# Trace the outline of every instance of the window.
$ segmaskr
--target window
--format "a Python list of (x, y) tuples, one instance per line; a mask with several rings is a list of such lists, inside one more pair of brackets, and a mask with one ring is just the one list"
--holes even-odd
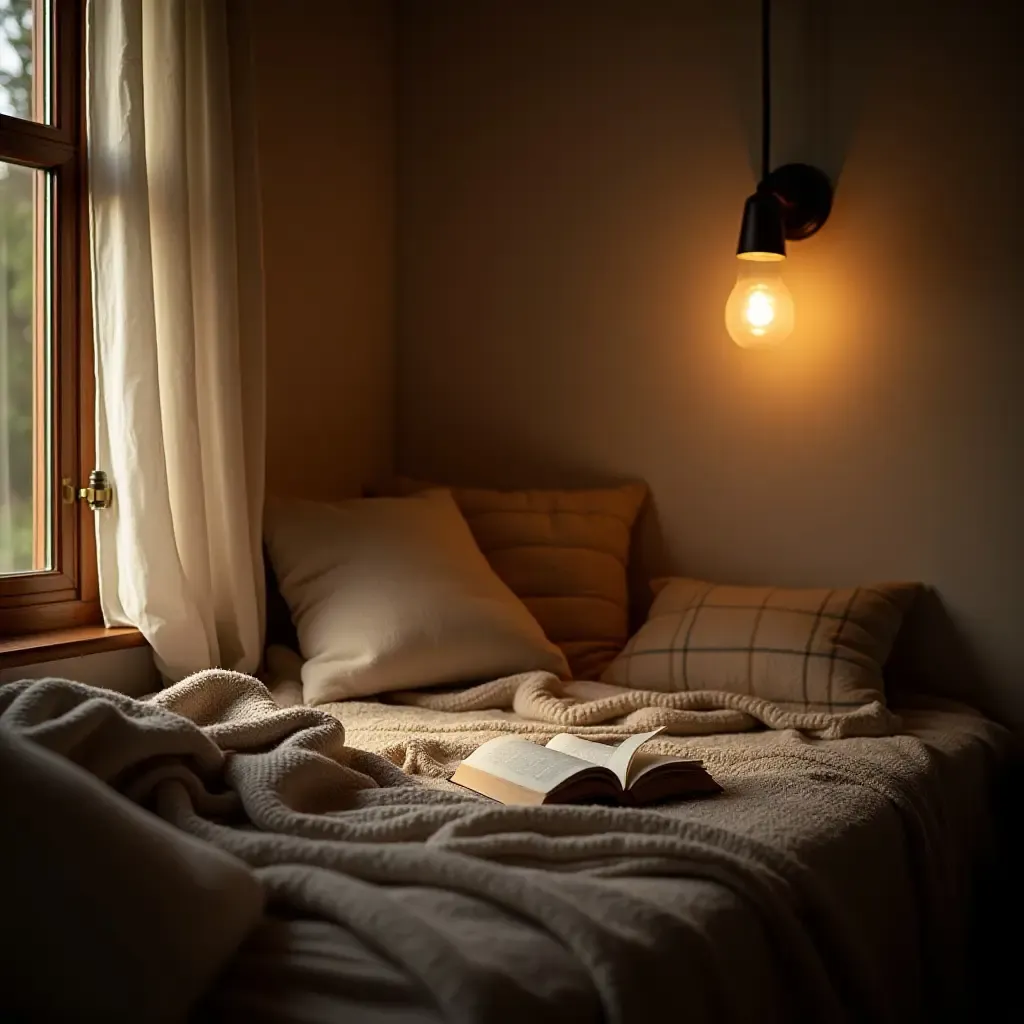
[(92, 513), (76, 496), (92, 466), (92, 351), (90, 326), (84, 137), (83, 0), (0, 0), (0, 635), (91, 624), (99, 622)]

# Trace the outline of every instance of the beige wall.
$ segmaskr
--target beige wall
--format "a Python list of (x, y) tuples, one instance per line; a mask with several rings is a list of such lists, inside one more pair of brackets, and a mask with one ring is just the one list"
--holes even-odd
[(393, 444), (394, 312), (394, 22), (391, 2), (377, 0), (247, 0), (251, 28), (262, 198), (267, 345), (267, 484), (270, 491), (329, 497), (357, 493), (362, 483), (390, 470)]
[(798, 328), (784, 349), (766, 354), (740, 350), (727, 339), (722, 320), (742, 202), (755, 183), (757, 2), (523, 2), (518, 0), (409, 0), (402, 7), (399, 38), (399, 348), (397, 450), (401, 470), (460, 481), (507, 483), (642, 477), (654, 490), (654, 510), (644, 528), (643, 571), (691, 573), (724, 580), (803, 585), (913, 577), (935, 585), (954, 623), (921, 633), (940, 684), (1024, 724), (1024, 366), (1020, 85), (1014, 5), (888, 0), (779, 1), (778, 158), (819, 161), (840, 180), (832, 219), (820, 236), (793, 247), (786, 275), (797, 304)]

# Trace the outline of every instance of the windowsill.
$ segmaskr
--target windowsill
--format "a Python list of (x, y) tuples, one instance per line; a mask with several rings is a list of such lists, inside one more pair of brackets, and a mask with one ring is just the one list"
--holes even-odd
[(14, 637), (0, 638), (0, 670), (31, 664), (115, 650), (145, 646), (146, 642), (142, 633), (132, 627), (105, 628), (101, 626), (88, 626), (54, 630)]

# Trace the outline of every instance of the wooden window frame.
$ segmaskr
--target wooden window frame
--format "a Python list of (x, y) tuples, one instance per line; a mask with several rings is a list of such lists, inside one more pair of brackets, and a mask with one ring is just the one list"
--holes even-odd
[[(53, 332), (50, 374), (52, 458), (47, 466), (36, 462), (36, 494), (48, 483), (52, 502), (53, 568), (25, 574), (0, 576), (0, 637), (101, 624), (93, 515), (85, 501), (65, 500), (64, 480), (69, 481), (76, 494), (93, 464), (95, 448), (94, 385), (85, 144), (84, 0), (51, 0), (53, 126), (0, 114), (0, 160), (52, 172), (55, 213), (50, 241), (54, 252), (50, 316)], [(43, 420), (37, 416), (37, 452), (42, 451), (38, 429)]]

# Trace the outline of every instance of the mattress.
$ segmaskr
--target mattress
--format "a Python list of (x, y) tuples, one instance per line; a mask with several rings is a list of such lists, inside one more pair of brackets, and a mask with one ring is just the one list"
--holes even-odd
[[(659, 747), (701, 756), (725, 790), (720, 796), (648, 809), (588, 807), (506, 808), (454, 787), (444, 777), (460, 754), (488, 736), (511, 731), (541, 737), (555, 725), (523, 717), (519, 682), (494, 686), (511, 704), (457, 710), (367, 702), (316, 708), (280, 706), (256, 679), (220, 671), (199, 674), (141, 702), (67, 681), (23, 682), (0, 688), (0, 735), (44, 747), (108, 789), (85, 789), (74, 798), (82, 813), (50, 829), (61, 850), (92, 851), (93, 892), (108, 892), (106, 928), (76, 935), (65, 913), (53, 921), (48, 943), (75, 949), (77, 968), (94, 959), (112, 993), (135, 977), (174, 978), (173, 997), (211, 1019), (242, 1021), (642, 1021), (669, 1016), (694, 1021), (913, 1021), (965, 1005), (964, 941), (975, 873), (990, 852), (992, 785), (1010, 744), (1005, 731), (966, 709), (936, 703), (904, 708), (898, 734), (822, 740), (791, 728), (657, 738)], [(176, 871), (148, 874), (140, 852), (129, 874), (110, 871), (127, 849), (141, 851), (152, 819), (161, 849), (173, 849), (172, 831), (193, 845), (175, 859)], [(61, 1000), (63, 987), (46, 984), (54, 960), (24, 942), (12, 952), (12, 976), (41, 978), (35, 999)], [(150, 814), (120, 814), (109, 858), (102, 855), (103, 834), (75, 835), (75, 820), (90, 821), (110, 798), (147, 808)], [(584, 722), (615, 705), (608, 693), (565, 691), (563, 706)], [(210, 863), (191, 878), (198, 845), (217, 854), (217, 899), (209, 891)], [(148, 935), (138, 927), (139, 909), (157, 895), (162, 915)], [(573, 728), (594, 738), (616, 735), (623, 723), (607, 720)], [(33, 787), (18, 785), (23, 762), (13, 758), (4, 785), (31, 801)], [(132, 935), (131, 952), (103, 947), (105, 935)], [(38, 764), (53, 792), (66, 783)], [(37, 932), (46, 907), (34, 904), (30, 921)], [(134, 1019), (171, 1019), (139, 1008)], [(135, 916), (119, 931), (118, 908)], [(196, 900), (209, 910), (197, 921)]]

